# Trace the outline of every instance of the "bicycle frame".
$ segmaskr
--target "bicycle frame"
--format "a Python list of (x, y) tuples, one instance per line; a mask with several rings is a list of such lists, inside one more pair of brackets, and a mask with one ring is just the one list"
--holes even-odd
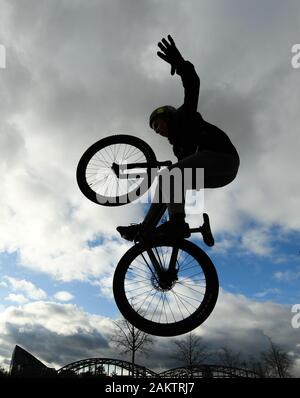
[[(150, 265), (144, 256), (143, 257), (144, 261), (154, 278), (159, 282), (159, 278), (164, 274), (168, 274), (176, 278), (176, 265), (178, 253), (178, 248), (173, 247), (171, 255), (168, 266), (166, 269), (160, 260), (160, 255), (156, 250), (156, 256), (151, 247), (146, 250), (151, 263)], [(213, 238), (208, 219), (206, 219), (203, 224), (203, 225), (196, 228), (190, 228), (190, 233), (196, 233), (200, 232), (201, 233), (210, 234), (212, 240)], [(147, 242), (144, 240), (142, 243), (147, 245)], [(151, 266), (152, 263), (152, 268)]]
[(118, 165), (120, 164), (114, 163), (112, 165), (112, 169), (117, 177), (121, 179), (136, 178), (136, 176), (137, 172), (130, 174), (125, 172), (129, 170), (140, 169), (147, 169), (147, 172), (141, 173), (139, 173), (139, 176), (142, 177), (146, 175), (149, 171), (151, 169), (158, 169), (164, 166), (168, 167), (168, 166), (172, 165), (172, 161), (166, 160), (168, 161), (157, 161), (154, 163), (140, 162), (142, 163), (130, 163), (124, 164)]
[[(176, 270), (176, 262), (178, 253), (178, 249), (177, 248), (173, 248), (168, 268), (165, 270), (161, 261), (158, 261), (155, 255), (152, 250), (153, 249), (148, 249), (147, 252), (148, 255), (158, 276), (160, 276), (162, 272), (175, 272)], [(146, 263), (147, 265), (152, 273), (153, 273), (147, 262)], [(161, 257), (157, 254), (158, 260)]]

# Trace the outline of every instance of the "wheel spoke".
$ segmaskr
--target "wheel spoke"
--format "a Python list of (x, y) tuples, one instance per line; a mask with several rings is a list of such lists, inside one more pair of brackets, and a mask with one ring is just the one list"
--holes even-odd
[[(205, 295), (206, 287), (206, 279), (200, 263), (188, 251), (170, 246), (164, 246), (156, 245), (151, 249), (149, 248), (137, 256), (127, 272), (125, 282), (125, 292), (127, 299), (138, 313), (142, 313), (144, 318), (156, 324), (175, 324), (190, 317), (200, 307)], [(162, 271), (162, 276), (158, 276), (153, 265), (154, 258), (157, 265)], [(173, 268), (173, 275), (168, 271), (171, 260), (176, 264), (175, 270)]]
[[(95, 154), (90, 160), (86, 168), (86, 180), (91, 189), (101, 196), (109, 198), (120, 197), (135, 192), (143, 182), (143, 179), (127, 178), (118, 178), (112, 170), (112, 164), (114, 163), (120, 165), (131, 163), (148, 163), (145, 154), (138, 148), (133, 145), (127, 144), (114, 144), (103, 148), (97, 152)], [(145, 167), (143, 169), (143, 174), (147, 173)]]

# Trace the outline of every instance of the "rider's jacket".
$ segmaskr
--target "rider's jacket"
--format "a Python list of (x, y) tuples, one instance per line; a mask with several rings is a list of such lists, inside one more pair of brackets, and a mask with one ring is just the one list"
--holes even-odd
[(238, 158), (238, 154), (234, 146), (225, 132), (204, 120), (201, 115), (197, 110), (200, 84), (200, 80), (194, 68), (193, 64), (188, 61), (184, 61), (177, 67), (176, 72), (181, 77), (184, 88), (184, 104), (175, 112), (171, 122), (171, 137), (168, 138), (173, 147), (173, 151), (175, 155), (179, 160), (196, 152), (206, 150), (231, 154)]

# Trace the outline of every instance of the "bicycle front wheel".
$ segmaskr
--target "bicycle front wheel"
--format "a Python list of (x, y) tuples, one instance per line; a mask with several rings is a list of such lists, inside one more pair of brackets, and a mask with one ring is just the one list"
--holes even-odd
[[(217, 274), (214, 265), (204, 251), (190, 241), (184, 240), (176, 242), (166, 240), (154, 242), (146, 246), (140, 243), (134, 246), (122, 257), (115, 271), (113, 283), (113, 290), (116, 303), (123, 316), (137, 328), (147, 333), (159, 336), (174, 336), (186, 333), (197, 327), (205, 321), (212, 311), (217, 301), (219, 286)], [(172, 257), (174, 260), (174, 252), (176, 256), (176, 269), (170, 277), (162, 278), (158, 276), (153, 265), (153, 255), (163, 271), (167, 271)]]
[[(98, 204), (106, 206), (120, 206), (131, 202), (144, 194), (150, 187), (154, 178), (154, 173), (151, 173), (151, 165), (156, 165), (156, 158), (154, 153), (150, 146), (138, 137), (127, 135), (114, 135), (100, 140), (87, 149), (78, 163), (76, 176), (78, 185), (83, 194), (90, 200)], [(125, 166), (129, 164), (136, 164), (136, 174), (124, 174), (122, 179), (114, 167)]]

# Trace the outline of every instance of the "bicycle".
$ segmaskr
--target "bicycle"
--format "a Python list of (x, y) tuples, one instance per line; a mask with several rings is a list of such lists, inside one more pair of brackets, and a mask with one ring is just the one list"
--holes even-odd
[[(159, 336), (174, 336), (189, 332), (203, 323), (213, 311), (218, 297), (219, 285), (217, 273), (213, 263), (207, 254), (195, 244), (185, 239), (177, 240), (166, 238), (159, 238), (151, 235), (142, 239), (127, 251), (120, 260), (116, 268), (113, 279), (113, 292), (116, 303), (122, 315), (132, 324), (139, 329), (147, 333)], [(170, 161), (159, 162), (150, 146), (138, 137), (127, 135), (115, 135), (100, 140), (87, 149), (80, 159), (77, 169), (77, 182), (82, 193), (93, 202), (106, 206), (118, 206), (130, 203), (133, 196), (141, 195), (147, 191), (153, 183), (155, 175), (152, 171), (161, 167), (171, 165)], [(191, 233), (208, 231), (211, 235), (208, 215), (204, 214), (204, 224), (197, 228), (190, 228)]]

